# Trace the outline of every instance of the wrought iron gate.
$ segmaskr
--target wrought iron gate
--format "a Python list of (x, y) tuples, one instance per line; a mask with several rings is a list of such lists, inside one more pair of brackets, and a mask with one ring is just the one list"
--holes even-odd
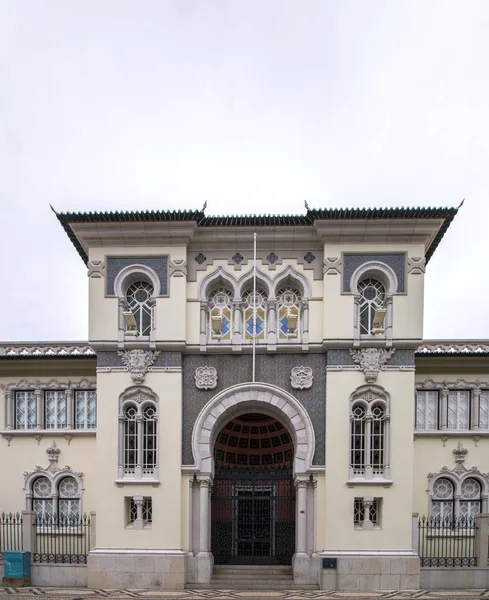
[(295, 548), (295, 494), (291, 467), (250, 468), (246, 467), (222, 467), (216, 466), (212, 498), (212, 528), (211, 543), (215, 564), (290, 564)]

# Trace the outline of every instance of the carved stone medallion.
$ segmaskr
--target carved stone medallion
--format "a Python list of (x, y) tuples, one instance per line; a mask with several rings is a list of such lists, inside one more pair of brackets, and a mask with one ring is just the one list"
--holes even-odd
[(292, 389), (311, 389), (313, 382), (313, 373), (312, 368), (303, 366), (299, 366), (292, 368), (290, 377)]
[(120, 357), (122, 362), (129, 371), (132, 379), (135, 383), (139, 383), (143, 382), (145, 375), (156, 359), (159, 355), (159, 351), (150, 351), (138, 349), (127, 351), (119, 351), (118, 354)]
[(349, 351), (352, 358), (359, 365), (365, 376), (367, 383), (371, 383), (375, 382), (382, 366), (391, 358), (395, 351), (395, 349), (385, 350), (387, 349), (369, 348), (362, 349), (350, 349)]
[(205, 366), (203, 367), (198, 367), (195, 372), (195, 383), (197, 388), (202, 390), (213, 389), (217, 386), (218, 377), (217, 370), (213, 367)]

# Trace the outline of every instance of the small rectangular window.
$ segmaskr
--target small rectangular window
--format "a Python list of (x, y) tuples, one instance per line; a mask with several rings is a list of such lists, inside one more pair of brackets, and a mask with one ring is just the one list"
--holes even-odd
[(37, 404), (36, 393), (33, 391), (19, 391), (15, 393), (15, 429), (34, 429), (37, 425)]
[(152, 524), (152, 497), (126, 497), (126, 509), (127, 515), (126, 520), (128, 525), (135, 525), (146, 526)]
[(96, 390), (87, 390), (79, 391), (79, 390), (75, 392), (75, 429), (92, 429), (96, 428)]
[(359, 498), (355, 498), (354, 502), (353, 519), (355, 528), (362, 529), (368, 521), (372, 526), (378, 527), (380, 524), (380, 516), (381, 498), (368, 498), (363, 497)]
[(45, 422), (45, 429), (56, 429), (65, 428), (67, 425), (67, 402), (66, 391), (58, 391), (46, 390), (44, 396)]
[(421, 430), (438, 430), (438, 420), (439, 402), (438, 391), (436, 390), (423, 391), (417, 390), (416, 393), (416, 429)]

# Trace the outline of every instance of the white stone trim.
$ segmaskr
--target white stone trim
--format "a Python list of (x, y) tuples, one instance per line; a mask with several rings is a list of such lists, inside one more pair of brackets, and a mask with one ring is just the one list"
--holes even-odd
[(127, 290), (132, 284), (138, 281), (146, 279), (153, 287), (153, 298), (160, 295), (160, 289), (161, 285), (158, 277), (154, 270), (146, 265), (134, 263), (121, 269), (115, 278), (114, 283), (114, 292), (117, 297), (121, 298), (125, 298)]
[(277, 290), (289, 280), (291, 280), (300, 290), (303, 299), (308, 300), (311, 296), (311, 286), (309, 281), (305, 276), (301, 274), (290, 265), (278, 274), (273, 280), (271, 290), (271, 297), (276, 297)]
[(273, 385), (262, 383), (243, 383), (226, 389), (215, 396), (204, 406), (195, 422), (192, 435), (192, 449), (197, 468), (202, 473), (214, 473), (213, 449), (214, 443), (223, 424), (231, 418), (247, 412), (257, 411), (277, 418), (286, 426), (294, 441), (294, 474), (306, 473), (311, 468), (315, 445), (315, 437), (312, 422), (306, 410), (291, 394)]
[(351, 293), (355, 295), (359, 295), (358, 285), (363, 278), (370, 277), (377, 279), (386, 287), (386, 294), (395, 294), (398, 289), (398, 282), (397, 277), (393, 269), (386, 264), (380, 261), (368, 261), (357, 267), (351, 277), (350, 284)]
[(198, 286), (198, 297), (201, 302), (206, 302), (211, 289), (218, 286), (221, 282), (225, 287), (226, 285), (231, 289), (234, 298), (238, 298), (238, 283), (236, 278), (221, 266), (218, 266), (217, 268), (206, 275), (200, 282)]

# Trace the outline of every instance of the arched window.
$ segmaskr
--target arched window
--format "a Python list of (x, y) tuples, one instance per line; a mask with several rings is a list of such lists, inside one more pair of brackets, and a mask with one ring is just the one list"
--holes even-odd
[(278, 321), (277, 325), (278, 337), (278, 341), (283, 340), (292, 339), (300, 337), (301, 327), (301, 309), (300, 311), (301, 293), (297, 288), (290, 286), (286, 286), (278, 290), (277, 295), (277, 313)]
[(360, 297), (358, 307), (358, 317), (359, 321), (360, 335), (371, 335), (375, 333), (374, 322), (375, 313), (379, 309), (384, 309), (384, 305), (386, 297), (386, 291), (384, 286), (379, 280), (368, 277), (360, 281), (358, 285), (358, 290)]
[(119, 478), (139, 480), (144, 479), (158, 479), (158, 448), (157, 443), (158, 429), (157, 425), (158, 419), (157, 404), (144, 394), (132, 391), (137, 398), (135, 402), (128, 401), (122, 404), (122, 413), (119, 418), (121, 426), (120, 433), (121, 442), (120, 447)]
[(230, 341), (232, 336), (233, 322), (232, 318), (233, 314), (231, 302), (232, 300), (232, 295), (231, 291), (222, 286), (212, 291), (208, 298), (209, 314), (208, 330), (210, 333), (210, 339), (226, 341)]
[(476, 478), (467, 478), (462, 482), (461, 487), (459, 517), (468, 520), (474, 519), (482, 510), (482, 503), (481, 484)]
[(153, 316), (153, 307), (152, 298), (154, 291), (153, 285), (145, 281), (138, 281), (127, 287), (126, 296), (127, 309), (133, 314), (136, 324), (136, 331), (138, 336), (149, 336), (152, 328)]
[(443, 522), (447, 521), (447, 525), (450, 525), (454, 517), (454, 485), (450, 479), (442, 477), (436, 480), (433, 486), (433, 492), (431, 508), (431, 517), (432, 517)]
[(351, 401), (350, 424), (350, 480), (377, 480), (383, 482), (390, 480), (389, 441), (389, 406), (388, 395), (378, 386), (362, 386), (352, 396)]
[(243, 297), (244, 305), (243, 332), (243, 336), (245, 340), (252, 340), (254, 332), (254, 313), (256, 313), (256, 329), (255, 336), (256, 340), (266, 340), (267, 326), (267, 293), (261, 288), (257, 288), (255, 295), (252, 290), (246, 292)]
[(74, 477), (68, 476), (61, 478), (56, 485), (56, 478), (53, 483), (47, 476), (36, 477), (32, 483), (32, 510), (36, 513), (38, 525), (54, 522), (61, 524), (68, 524), (79, 521), (80, 516), (80, 500), (81, 490), (78, 482)]

